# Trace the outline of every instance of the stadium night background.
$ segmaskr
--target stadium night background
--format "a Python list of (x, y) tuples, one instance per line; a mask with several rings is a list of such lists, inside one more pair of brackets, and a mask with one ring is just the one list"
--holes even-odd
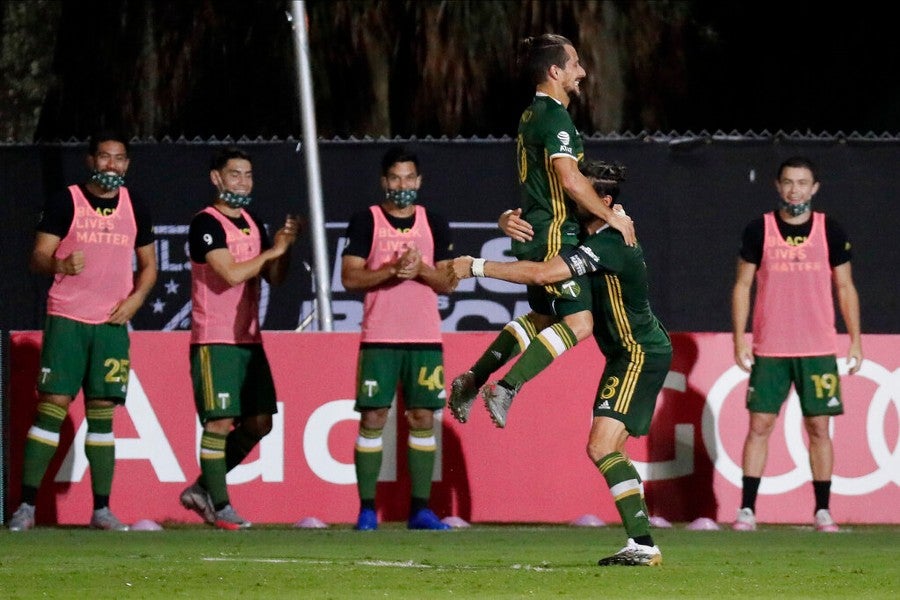
[[(308, 238), (301, 239), (289, 285), (268, 295), (262, 316), (281, 400), (280, 426), (251, 461), (232, 474), (236, 503), (246, 503), (249, 518), (262, 523), (292, 522), (299, 508), (337, 523), (350, 522), (357, 507), (348, 471), (354, 415), (346, 406), (352, 396), (360, 297), (345, 293), (336, 274), (343, 226), (352, 211), (377, 199), (377, 157), (394, 139), (411, 145), (423, 156), (423, 201), (452, 221), (458, 252), (502, 258), (508, 246), (494, 226), (498, 213), (516, 204), (510, 136), (522, 97), (511, 76), (514, 42), (535, 19), (574, 38), (603, 84), (574, 110), (589, 154), (622, 160), (633, 174), (623, 194), (649, 259), (653, 307), (676, 337), (676, 360), (651, 435), (631, 449), (647, 474), (648, 501), (655, 514), (682, 521), (704, 516), (727, 522), (738, 502), (739, 441), (746, 426), (739, 379), (731, 369), (728, 301), (740, 228), (747, 219), (773, 207), (772, 170), (787, 154), (809, 153), (822, 167), (822, 188), (815, 205), (836, 216), (854, 239), (854, 275), (862, 299), (865, 369), (844, 382), (848, 414), (834, 422), (837, 464), (832, 508), (848, 523), (897, 523), (900, 491), (900, 311), (894, 267), (900, 260), (895, 170), (900, 158), (897, 46), (878, 11), (825, 11), (814, 3), (791, 3), (780, 16), (734, 4), (731, 14), (712, 3), (573, 3), (451, 3), (419, 2), (407, 21), (393, 19), (397, 3), (309, 2), (325, 217), (329, 293), (337, 320), (334, 334), (319, 331), (316, 315), (315, 262)], [(0, 256), (0, 329), (3, 333), (3, 434), (6, 512), (15, 507), (24, 424), (33, 412), (34, 363), (47, 282), (26, 272), (33, 226), (45, 196), (83, 176), (84, 137), (98, 124), (123, 125), (135, 138), (128, 184), (153, 201), (160, 275), (155, 292), (134, 320), (134, 385), (116, 426), (118, 461), (115, 493), (123, 518), (193, 519), (177, 505), (177, 491), (197, 473), (195, 427), (186, 349), (189, 277), (184, 242), (189, 217), (208, 200), (207, 160), (223, 142), (239, 142), (256, 156), (258, 206), (270, 225), (287, 211), (309, 213), (309, 195), (287, 3), (178, 3), (145, 1), (97, 3), (3, 2), (1, 122), (0, 218), (6, 225)], [(583, 452), (589, 403), (602, 363), (593, 346), (585, 344), (528, 386), (506, 432), (497, 432), (484, 417), (463, 427), (445, 418), (435, 487), (439, 511), (477, 521), (566, 521), (587, 511), (615, 520), (613, 505), (584, 483), (597, 478)], [(464, 368), (497, 328), (525, 308), (521, 287), (473, 280), (440, 301), (447, 339), (446, 381)], [(805, 470), (796, 414), (785, 412), (762, 493), (779, 496), (760, 503), (762, 522), (806, 522)], [(39, 524), (77, 523), (90, 499), (79, 442), (81, 400), (74, 402), (64, 448), (39, 501)], [(458, 5), (504, 17), (446, 41), (446, 56), (460, 56), (450, 82), (428, 77), (428, 17), (458, 33), (466, 23)], [(602, 63), (597, 33), (616, 29), (661, 40), (649, 55), (641, 55), (637, 37), (626, 37), (620, 63)], [(362, 32), (361, 48), (339, 59), (328, 52), (344, 48), (366, 16), (407, 25)], [(387, 460), (381, 486), (400, 495), (406, 466)], [(453, 86), (471, 91), (458, 115), (445, 110)], [(404, 41), (398, 54), (372, 55), (392, 33)], [(143, 42), (159, 39), (148, 62), (137, 62)], [(795, 35), (786, 32), (785, 15), (805, 26)], [(620, 11), (614, 23), (591, 6)], [(494, 37), (481, 47), (476, 33)], [(186, 63), (171, 62), (185, 48)], [(649, 30), (633, 26), (644, 16)]]

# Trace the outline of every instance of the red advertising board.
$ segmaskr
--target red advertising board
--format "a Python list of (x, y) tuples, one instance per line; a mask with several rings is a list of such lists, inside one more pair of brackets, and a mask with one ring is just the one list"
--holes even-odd
[[(612, 523), (619, 520), (605, 483), (585, 453), (593, 398), (604, 361), (594, 343), (586, 342), (568, 352), (518, 393), (504, 430), (496, 429), (478, 403), (468, 423), (460, 426), (446, 411), (438, 426), (440, 448), (431, 505), (440, 516), (457, 515), (470, 522), (566, 522), (588, 513)], [(265, 332), (264, 340), (276, 381), (280, 409), (272, 432), (245, 462), (229, 474), (231, 499), (242, 516), (259, 523), (291, 523), (309, 515), (330, 523), (353, 523), (358, 507), (352, 458), (358, 415), (352, 410), (358, 333)], [(628, 450), (643, 476), (650, 513), (678, 523), (706, 516), (723, 523), (732, 520), (740, 499), (740, 455), (748, 420), (744, 404), (747, 376), (734, 366), (730, 333), (674, 334), (675, 358), (648, 436), (628, 441)], [(200, 521), (178, 503), (179, 492), (198, 475), (199, 424), (194, 409), (189, 371), (187, 332), (133, 332), (132, 337), (132, 373), (127, 405), (117, 410), (115, 424), (117, 463), (111, 506), (122, 520)], [(846, 414), (833, 420), (835, 471), (832, 489), (832, 512), (841, 523), (900, 523), (900, 335), (866, 335), (863, 344), (866, 360), (859, 374), (842, 378)], [(793, 393), (771, 438), (769, 459), (756, 510), (761, 523), (809, 523), (812, 517), (813, 499), (801, 414)], [(38, 523), (85, 524), (91, 509), (90, 475), (82, 448), (86, 428), (81, 398), (73, 403), (61, 437), (60, 449), (45, 479), (38, 499)], [(18, 504), (24, 442), (35, 409), (40, 332), (14, 332), (11, 337), (10, 419), (8, 512)], [(406, 421), (393, 413), (385, 434), (385, 458), (377, 492), (382, 521), (405, 520), (410, 487), (405, 462)], [(445, 384), (473, 362), (496, 333), (445, 333)]]

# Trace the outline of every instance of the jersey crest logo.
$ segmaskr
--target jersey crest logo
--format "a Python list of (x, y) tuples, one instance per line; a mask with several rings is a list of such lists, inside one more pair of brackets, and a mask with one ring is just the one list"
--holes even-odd
[(367, 397), (370, 398), (374, 397), (378, 393), (379, 389), (379, 384), (377, 380), (366, 379), (362, 382), (360, 391)]
[(560, 294), (574, 298), (578, 298), (580, 294), (581, 289), (579, 284), (573, 280), (569, 280), (559, 285)]

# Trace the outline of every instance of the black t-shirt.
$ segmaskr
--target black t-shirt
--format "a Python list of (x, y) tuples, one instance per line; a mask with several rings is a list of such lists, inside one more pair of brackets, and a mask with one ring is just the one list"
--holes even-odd
[[(825, 220), (825, 231), (829, 254), (829, 262), (832, 269), (851, 260), (851, 246), (848, 238), (842, 227), (832, 218), (826, 215)], [(739, 255), (744, 260), (759, 266), (762, 259), (764, 239), (764, 217), (760, 216), (749, 223), (744, 230)], [(775, 219), (781, 236), (786, 240), (792, 240), (796, 243), (801, 243), (810, 235), (813, 222), (812, 218), (799, 225), (794, 225), (784, 222), (775, 210)]]
[[(346, 230), (347, 244), (343, 251), (341, 256), (355, 256), (367, 258), (371, 252), (374, 230), (374, 219), (370, 210), (367, 208), (356, 213), (351, 217)], [(448, 222), (441, 216), (425, 208), (425, 215), (432, 232), (434, 247), (434, 263), (454, 258), (451, 230)], [(415, 213), (409, 217), (395, 217), (384, 212), (383, 208), (379, 207), (390, 224), (398, 230), (405, 230), (413, 226), (415, 218)]]
[[(74, 206), (72, 196), (67, 188), (52, 195), (46, 202), (43, 208), (41, 217), (36, 227), (37, 231), (64, 238), (68, 233), (74, 218)], [(131, 190), (129, 191), (137, 229), (134, 248), (146, 246), (155, 240), (150, 212), (140, 196)], [(79, 184), (79, 188), (91, 206), (100, 213), (113, 210), (118, 206), (119, 197), (111, 198), (100, 198), (90, 193), (84, 184)]]
[[(205, 212), (200, 212), (194, 216), (190, 224), (188, 237), (190, 257), (192, 261), (202, 264), (206, 263), (206, 256), (208, 252), (221, 248), (227, 248), (227, 242), (226, 235), (221, 223), (212, 215)], [(246, 208), (245, 211), (257, 226), (260, 232), (261, 247), (263, 251), (271, 247), (271, 242), (267, 232), (258, 217)], [(237, 227), (249, 235), (250, 225), (243, 217), (232, 218), (225, 215)]]

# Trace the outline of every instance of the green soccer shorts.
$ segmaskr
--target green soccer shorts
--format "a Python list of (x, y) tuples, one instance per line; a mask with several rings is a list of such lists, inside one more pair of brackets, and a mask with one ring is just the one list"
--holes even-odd
[(82, 388), (86, 398), (110, 399), (118, 404), (124, 404), (127, 393), (130, 369), (130, 341), (126, 326), (105, 323), (89, 324), (58, 316), (48, 315), (45, 321), (37, 386), (40, 393), (67, 395), (74, 398)]
[(569, 279), (558, 283), (545, 286), (527, 286), (526, 292), (529, 306), (534, 312), (544, 315), (552, 315), (562, 319), (568, 316), (579, 312), (592, 310), (592, 303), (590, 282), (583, 276)]
[(190, 359), (195, 403), (201, 423), (217, 419), (277, 413), (276, 394), (270, 367), (262, 344), (204, 344), (190, 346)]
[(791, 357), (775, 357), (755, 356), (748, 387), (746, 405), (750, 412), (778, 414), (787, 397), (792, 383), (798, 395), (803, 415), (807, 417), (828, 415), (833, 416), (843, 414), (843, 408), (836, 356), (831, 354), (823, 356)]
[(616, 357), (608, 358), (599, 385), (593, 408), (593, 417), (608, 417), (622, 422), (631, 436), (638, 437), (648, 433), (658, 397), (670, 368), (672, 359), (672, 353), (662, 353), (624, 352)]
[(358, 357), (356, 411), (391, 407), (399, 386), (401, 396), (406, 410), (418, 408), (437, 410), (445, 406), (446, 394), (444, 384), (443, 353), (440, 344), (418, 345), (401, 345), (380, 344), (360, 346)]

